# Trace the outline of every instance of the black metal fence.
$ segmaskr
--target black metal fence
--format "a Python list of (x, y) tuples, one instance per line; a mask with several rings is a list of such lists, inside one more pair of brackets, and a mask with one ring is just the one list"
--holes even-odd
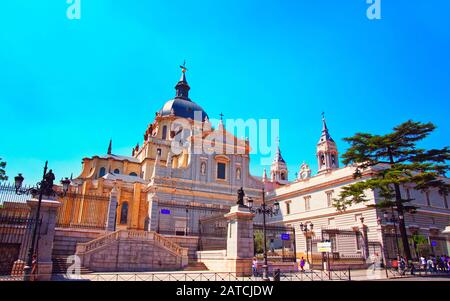
[[(31, 218), (25, 217), (20, 214), (6, 214), (3, 211), (0, 215), (0, 274), (1, 278), (8, 278), (22, 275), (25, 264), (31, 244), (32, 233), (35, 225), (35, 220)], [(39, 248), (39, 236), (37, 236), (36, 248), (37, 252)], [(38, 224), (37, 234), (39, 232), (40, 222)]]
[(22, 192), (16, 192), (15, 186), (11, 184), (7, 183), (0, 183), (0, 212), (3, 216), (8, 215), (19, 216), (24, 217), (28, 217), (30, 213), (30, 208), (26, 202), (33, 196), (26, 190), (31, 187), (22, 187), (24, 188)]
[[(266, 244), (268, 260), (272, 262), (296, 262), (296, 252), (295, 229), (291, 227), (279, 225), (266, 225)], [(254, 236), (254, 248), (256, 257), (261, 257), (263, 252), (264, 242), (264, 226), (261, 224), (253, 224)]]
[(227, 221), (223, 213), (215, 215), (209, 217), (205, 217), (199, 220), (199, 244), (198, 249), (202, 251), (211, 250), (219, 250), (226, 249), (226, 239), (227, 235), (228, 225)]
[[(351, 229), (325, 228), (321, 228), (321, 237), (317, 237), (309, 233), (305, 234), (306, 244), (306, 258), (305, 258), (312, 268), (317, 269), (344, 270), (351, 266), (352, 267), (357, 267), (364, 268), (366, 264), (366, 259), (364, 240), (360, 231)], [(331, 243), (331, 252), (319, 252), (318, 245), (323, 242), (327, 242)]]
[(157, 233), (169, 235), (188, 236), (213, 236), (213, 233), (209, 233), (211, 225), (209, 221), (210, 218), (225, 219), (224, 214), (230, 211), (228, 207), (221, 208), (215, 206), (211, 206), (196, 204), (183, 204), (172, 202), (167, 202), (160, 201), (158, 204), (158, 210), (156, 230)]

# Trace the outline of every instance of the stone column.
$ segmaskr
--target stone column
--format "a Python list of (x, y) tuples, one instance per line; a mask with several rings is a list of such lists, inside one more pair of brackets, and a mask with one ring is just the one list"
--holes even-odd
[(111, 190), (109, 202), (108, 211), (106, 222), (106, 231), (110, 232), (115, 231), (116, 221), (116, 214), (118, 202), (118, 192), (116, 187), (114, 186), (112, 190)]
[[(36, 245), (36, 248), (38, 256), (38, 273), (37, 280), (41, 280), (46, 281), (51, 279), (52, 269), (52, 256), (53, 244), (55, 233), (57, 210), (61, 203), (55, 200), (42, 200), (40, 212), (41, 223), (38, 234), (39, 239)], [(27, 201), (28, 206), (31, 208), (31, 216), (35, 217), (39, 200), (35, 199), (32, 199)]]
[(252, 259), (254, 255), (253, 228), (253, 222), (254, 214), (246, 207), (236, 205), (231, 208), (229, 213), (225, 215), (228, 221), (227, 248), (227, 261), (228, 271), (236, 274), (236, 276), (248, 276), (252, 275)]

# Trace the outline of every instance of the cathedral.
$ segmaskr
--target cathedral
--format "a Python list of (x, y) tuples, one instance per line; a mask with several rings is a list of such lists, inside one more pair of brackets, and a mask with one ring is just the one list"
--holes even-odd
[[(236, 202), (237, 191), (242, 187), (247, 197), (260, 203), (264, 192), (266, 201), (270, 204), (277, 202), (280, 206), (280, 214), (269, 218), (269, 224), (291, 227), (296, 231), (295, 243), (298, 256), (302, 257), (309, 252), (317, 252), (317, 243), (326, 235), (333, 242), (334, 252), (343, 256), (357, 255), (365, 258), (374, 253), (381, 253), (380, 248), (386, 248), (387, 259), (395, 257), (395, 241), (392, 236), (392, 223), (382, 219), (383, 212), (367, 206), (379, 202), (377, 192), (368, 191), (369, 203), (354, 205), (344, 212), (337, 211), (333, 204), (333, 198), (338, 196), (343, 187), (360, 180), (353, 178), (354, 166), (340, 167), (338, 147), (331, 135), (324, 114), (322, 118), (322, 128), (316, 148), (317, 172), (313, 172), (307, 163), (302, 163), (293, 181), (289, 181), (289, 171), (278, 144), (269, 172), (264, 170), (262, 177), (251, 176), (249, 168), (250, 145), (247, 139), (243, 140), (226, 131), (221, 119), (217, 128), (213, 128), (206, 111), (189, 98), (190, 87), (186, 78), (186, 69), (182, 66), (182, 75), (175, 87), (175, 97), (165, 103), (145, 130), (142, 143), (135, 146), (131, 151), (131, 157), (114, 154), (111, 141), (106, 155), (84, 158), (81, 175), (72, 182), (80, 194), (115, 194), (117, 198), (114, 227), (109, 230), (124, 229), (154, 231), (165, 235), (182, 236), (201, 236), (199, 221), (208, 217), (219, 216), (227, 213)], [(433, 242), (434, 251), (446, 253), (449, 248), (444, 229), (449, 225), (450, 213), (446, 197), (435, 191), (424, 193), (405, 186), (401, 192), (411, 197), (419, 208), (416, 214), (406, 214), (405, 218), (410, 236), (423, 235)], [(335, 233), (329, 234), (327, 229), (337, 229), (364, 234), (365, 244), (358, 239), (344, 240), (338, 238)], [(308, 240), (302, 231), (302, 225), (314, 224), (315, 239)], [(79, 213), (79, 221), (88, 220), (91, 213), (88, 206), (74, 210)], [(376, 172), (375, 167), (365, 172), (367, 177)], [(206, 146), (210, 136), (215, 137), (213, 145)], [(255, 222), (260, 223), (260, 216), (256, 215)], [(108, 213), (95, 213), (103, 217)], [(173, 143), (177, 141), (182, 141), (177, 146)]]
[[(212, 127), (207, 112), (189, 97), (190, 87), (186, 78), (186, 69), (182, 66), (182, 75), (175, 87), (175, 97), (165, 103), (145, 130), (142, 143), (135, 146), (131, 151), (131, 157), (114, 154), (111, 141), (106, 155), (84, 158), (82, 162), (82, 172), (73, 182), (77, 187), (79, 193), (88, 194), (109, 194), (114, 189), (117, 193), (116, 229), (143, 229), (160, 233), (179, 235), (196, 234), (198, 230), (198, 219), (226, 211), (236, 203), (236, 191), (242, 187), (249, 198), (261, 199), (263, 185), (262, 180), (251, 175), (249, 169), (249, 148), (248, 141), (241, 140), (225, 130), (221, 121), (216, 129)], [(208, 152), (202, 150), (208, 137), (215, 137), (213, 149)], [(184, 143), (179, 148), (173, 147), (177, 137)], [(80, 213), (81, 217), (89, 213)], [(286, 180), (287, 174), (281, 175)], [(177, 124), (184, 124), (182, 128)]]

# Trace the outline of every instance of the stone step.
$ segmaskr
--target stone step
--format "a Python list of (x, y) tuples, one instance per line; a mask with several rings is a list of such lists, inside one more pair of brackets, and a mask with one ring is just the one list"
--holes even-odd
[[(52, 272), (55, 274), (65, 274), (67, 271), (68, 265), (66, 259), (67, 261), (67, 256), (57, 256), (52, 258), (53, 266)], [(82, 266), (80, 268), (80, 273), (83, 274), (92, 273), (92, 271)]]
[(208, 269), (204, 263), (195, 261), (189, 261), (187, 266), (184, 268), (182, 269), (185, 271), (204, 271), (208, 270)]

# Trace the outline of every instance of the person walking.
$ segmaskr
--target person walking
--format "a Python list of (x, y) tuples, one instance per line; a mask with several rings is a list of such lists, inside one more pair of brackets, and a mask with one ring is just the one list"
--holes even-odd
[(425, 272), (426, 268), (427, 262), (424, 256), (421, 256), (420, 259), (420, 266), (421, 270), (424, 270)]
[(401, 275), (405, 275), (406, 269), (406, 262), (404, 258), (402, 257), (400, 257), (399, 269), (400, 267), (399, 271)]
[(306, 262), (303, 256), (300, 261), (300, 266), (301, 272), (304, 272), (304, 267)]
[(252, 262), (252, 266), (253, 276), (256, 277), (257, 277), (257, 266), (258, 262), (256, 257), (254, 257)]
[(431, 273), (435, 272), (434, 271), (434, 264), (431, 256), (429, 256), (429, 259), (427, 261), (427, 271)]

